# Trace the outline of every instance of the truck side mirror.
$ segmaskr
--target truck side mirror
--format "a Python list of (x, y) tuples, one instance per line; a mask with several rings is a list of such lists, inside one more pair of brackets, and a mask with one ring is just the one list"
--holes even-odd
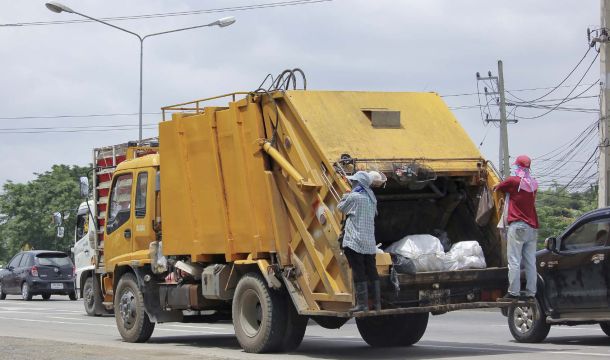
[(62, 224), (63, 218), (61, 213), (60, 212), (56, 212), (54, 213), (53, 214), (53, 224), (57, 227), (61, 226)]
[(89, 196), (89, 182), (87, 177), (80, 177), (80, 193), (81, 197), (86, 198)]
[(545, 240), (545, 248), (549, 251), (554, 252), (552, 253), (557, 253), (557, 239), (554, 237), (550, 237), (546, 239)]

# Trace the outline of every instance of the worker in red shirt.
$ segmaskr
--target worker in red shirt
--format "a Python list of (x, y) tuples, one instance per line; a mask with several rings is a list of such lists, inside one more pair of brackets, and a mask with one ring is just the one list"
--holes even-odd
[(512, 301), (519, 299), (521, 292), (521, 285), (520, 276), (522, 262), (525, 271), (526, 281), (526, 290), (525, 295), (528, 300), (533, 300), (536, 293), (537, 276), (535, 258), (537, 239), (538, 219), (535, 206), (535, 200), (538, 187), (538, 183), (531, 175), (530, 171), (531, 159), (525, 155), (519, 155), (514, 163), (516, 167), (514, 176), (510, 176), (493, 189), (509, 195), (508, 207), (507, 258), (508, 256), (509, 282), (508, 292), (502, 299)]

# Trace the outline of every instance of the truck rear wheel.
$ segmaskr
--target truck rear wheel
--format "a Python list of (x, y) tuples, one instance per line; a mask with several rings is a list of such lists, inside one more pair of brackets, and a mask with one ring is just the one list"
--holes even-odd
[(419, 341), (425, 332), (427, 326), (429, 313), (423, 313), (421, 314), (407, 314), (391, 315), (357, 318), (356, 322), (359, 332), (364, 340), (371, 346), (376, 347), (392, 347), (409, 346)]
[(236, 336), (241, 346), (246, 352), (255, 353), (271, 352), (281, 350), (283, 346), (291, 343), (288, 338), (285, 345), (286, 315), (286, 299), (284, 293), (268, 288), (263, 278), (258, 273), (248, 273), (241, 278), (237, 285), (234, 295), (232, 307), (233, 322)]
[(116, 324), (120, 334), (125, 341), (134, 343), (147, 341), (151, 337), (156, 323), (151, 322), (144, 308), (144, 302), (143, 295), (138, 286), (135, 276), (131, 273), (126, 273), (120, 278), (114, 298), (114, 308)]
[(510, 306), (508, 313), (508, 323), (510, 332), (516, 341), (524, 343), (538, 343), (544, 340), (547, 336), (550, 330), (550, 324), (546, 323), (545, 317), (537, 301), (530, 306)]
[(281, 351), (290, 352), (297, 349), (303, 340), (305, 334), (308, 321), (308, 317), (306, 316), (299, 315), (288, 295), (289, 294), (285, 294), (287, 314), (286, 328), (280, 349)]

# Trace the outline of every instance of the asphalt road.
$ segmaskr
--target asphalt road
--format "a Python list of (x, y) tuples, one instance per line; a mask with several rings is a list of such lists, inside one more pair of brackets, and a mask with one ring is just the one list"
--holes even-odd
[(308, 326), (304, 342), (294, 354), (245, 354), (240, 348), (235, 337), (231, 323), (200, 324), (162, 324), (157, 326), (151, 339), (146, 344), (131, 344), (122, 342), (113, 317), (89, 317), (85, 315), (81, 301), (70, 301), (65, 297), (54, 297), (49, 301), (44, 301), (37, 297), (31, 302), (20, 301), (16, 296), (10, 296), (0, 303), (0, 359), (166, 359), (179, 356), (183, 359), (374, 359), (382, 360), (399, 359), (461, 358), (526, 360), (549, 359), (585, 359), (610, 358), (610, 339), (596, 325), (571, 327), (553, 327), (546, 341), (540, 344), (519, 344), (512, 339), (506, 324), (506, 319), (497, 311), (462, 311), (431, 317), (426, 334), (419, 343), (409, 348), (371, 349), (360, 337), (354, 323), (350, 322), (338, 330), (327, 330), (313, 323)]

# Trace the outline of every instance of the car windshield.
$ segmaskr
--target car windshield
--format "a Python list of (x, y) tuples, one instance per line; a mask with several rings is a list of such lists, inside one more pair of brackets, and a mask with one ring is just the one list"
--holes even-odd
[(39, 265), (44, 266), (57, 266), (61, 267), (64, 266), (72, 266), (71, 262), (67, 255), (61, 254), (50, 253), (48, 254), (39, 254), (36, 256), (38, 260)]

